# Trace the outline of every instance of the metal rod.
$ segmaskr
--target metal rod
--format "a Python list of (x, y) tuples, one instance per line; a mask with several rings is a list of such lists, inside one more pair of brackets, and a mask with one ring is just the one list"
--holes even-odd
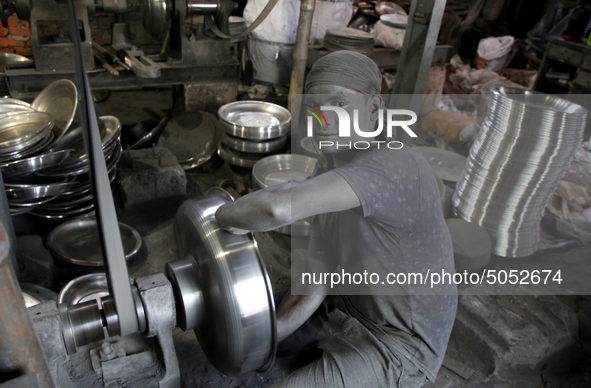
[(292, 96), (304, 93), (303, 92), (304, 80), (308, 53), (308, 49), (311, 27), (315, 6), (315, 0), (302, 0), (300, 8), (300, 15), (298, 25), (293, 57), (293, 70), (292, 70), (288, 104), (288, 110), (292, 110), (291, 104)]
[(217, 12), (219, 7), (217, 1), (207, 0), (188, 0), (187, 3), (187, 13), (190, 14), (215, 15)]
[[(124, 254), (118, 222), (110, 186), (92, 95), (86, 72), (84, 67), (81, 50), (81, 40), (79, 34), (72, 34), (72, 43), (75, 67), (75, 81), (81, 96), (79, 105), (80, 109), (80, 119), (83, 127), (84, 141), (90, 167), (89, 172), (97, 221), (110, 292), (114, 299), (119, 323), (121, 336), (137, 332), (139, 328), (134, 301), (129, 281), (129, 276)], [(70, 26), (70, 31), (77, 31), (77, 19), (75, 15), (74, 0), (68, 0), (68, 7)]]
[(4, 222), (0, 222), (0, 349), (0, 374), (7, 376), (14, 374), (14, 378), (31, 373), (37, 374), (40, 387), (47, 388), (55, 387), (47, 362), (26, 307), (10, 258), (11, 245), (8, 238)]
[(117, 57), (117, 56), (95, 42), (92, 42), (93, 48), (103, 55), (114, 64), (122, 66), (124, 69), (130, 71), (131, 69)]
[(112, 67), (108, 62), (99, 55), (95, 54), (94, 56), (97, 63), (113, 76), (118, 77), (119, 76), (119, 72)]

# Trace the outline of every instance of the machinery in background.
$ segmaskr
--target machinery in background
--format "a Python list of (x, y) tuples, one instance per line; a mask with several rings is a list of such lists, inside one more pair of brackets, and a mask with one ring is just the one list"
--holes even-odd
[[(231, 101), (235, 98), (239, 74), (238, 43), (230, 38), (229, 16), (236, 4), (229, 0), (146, 0), (142, 7), (143, 25), (147, 32), (156, 39), (163, 42), (163, 49), (159, 55), (147, 55), (132, 43), (129, 23), (121, 22), (123, 13), (128, 12), (128, 3), (124, 0), (75, 0), (84, 63), (92, 89), (99, 89), (169, 85), (196, 85), (200, 83), (228, 85), (222, 93), (222, 99)], [(7, 82), (13, 97), (26, 98), (41, 90), (44, 86), (58, 79), (66, 78), (73, 79), (74, 75), (71, 59), (72, 43), (67, 21), (66, 4), (55, 0), (9, 0), (10, 9), (15, 9), (19, 18), (30, 21), (32, 47), (35, 58), (34, 64), (13, 64), (6, 69)], [(95, 66), (88, 15), (97, 12), (115, 12), (112, 36), (112, 47), (107, 58), (117, 57), (120, 63), (110, 63), (119, 76)], [(42, 36), (39, 26), (49, 23), (58, 26), (58, 34), (49, 36)], [(99, 54), (105, 55), (104, 50), (99, 50)], [(184, 97), (191, 98), (186, 92)]]

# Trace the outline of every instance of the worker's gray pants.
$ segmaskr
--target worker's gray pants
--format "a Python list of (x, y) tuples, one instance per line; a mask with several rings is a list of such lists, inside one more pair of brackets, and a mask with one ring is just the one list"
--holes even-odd
[(285, 340), (280, 346), (280, 352), (286, 352), (286, 346), (299, 347), (316, 346), (324, 351), (319, 359), (295, 371), (283, 381), (271, 387), (273, 388), (334, 388), (338, 387), (357, 388), (420, 388), (426, 381), (426, 376), (403, 355), (394, 353), (380, 341), (356, 319), (335, 308), (331, 310), (330, 304), (325, 301), (303, 327)]

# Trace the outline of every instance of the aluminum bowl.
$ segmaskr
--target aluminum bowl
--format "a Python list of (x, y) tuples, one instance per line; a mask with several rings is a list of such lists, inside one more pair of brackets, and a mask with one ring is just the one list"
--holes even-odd
[(89, 204), (83, 204), (78, 207), (77, 208), (65, 211), (52, 211), (44, 209), (40, 206), (28, 213), (31, 215), (40, 218), (59, 221), (74, 220), (86, 219), (94, 215), (94, 207), (93, 202)]
[(266, 102), (256, 101), (239, 101), (224, 105), (218, 110), (218, 114), (223, 131), (230, 135), (244, 139), (257, 140), (268, 140), (277, 138), (285, 135), (289, 132), (291, 119), (291, 115), (288, 110), (278, 105)]
[(218, 143), (218, 154), (220, 158), (229, 163), (233, 165), (245, 168), (254, 168), (252, 167), (266, 155), (263, 154), (255, 154), (243, 153), (230, 149), (221, 139)]
[(33, 172), (58, 165), (67, 159), (72, 150), (64, 150), (60, 151), (44, 154), (13, 162), (1, 165), (0, 166), (1, 171), (4, 178), (7, 178), (25, 175), (29, 174)]
[[(83, 127), (78, 127), (68, 131), (62, 138), (51, 147), (51, 152), (67, 149), (75, 149), (67, 160), (64, 162), (63, 167), (74, 165), (80, 165), (86, 163), (88, 159), (86, 153), (83, 137)], [(110, 148), (116, 142), (120, 135), (121, 131), (121, 125), (119, 120), (113, 116), (102, 116), (98, 118), (99, 129), (103, 150), (106, 154)]]
[[(254, 189), (260, 189), (275, 185), (292, 181), (296, 182), (305, 180), (313, 174), (317, 159), (305, 155), (283, 154), (269, 156), (257, 162), (253, 168), (252, 181)], [(288, 235), (295, 236), (308, 236), (310, 232), (310, 224), (306, 219), (296, 221), (290, 225), (277, 229), (277, 232)]]
[(252, 178), (253, 180), (253, 186), (257, 189), (265, 188), (271, 186), (291, 181), (302, 181), (311, 176), (314, 171), (317, 159), (308, 156), (291, 154), (280, 154), (266, 157), (257, 162), (253, 168)]
[[(46, 247), (54, 257), (72, 264), (87, 266), (103, 266), (104, 264), (96, 219), (92, 218), (76, 220), (69, 221), (59, 225), (50, 232), (46, 241)], [(140, 235), (136, 230), (125, 224), (119, 222), (119, 226), (126, 260), (129, 260), (137, 254), (140, 249), (142, 242)], [(62, 212), (63, 215), (68, 212)]]
[(284, 149), (286, 144), (287, 136), (283, 136), (278, 138), (266, 141), (254, 141), (241, 139), (225, 133), (222, 136), (222, 141), (230, 148), (237, 151), (248, 153), (254, 153), (258, 154), (275, 152)]
[(6, 153), (19, 150), (18, 147), (24, 143), (28, 145), (37, 141), (46, 136), (47, 132), (50, 131), (54, 124), (52, 116), (46, 113), (38, 112), (14, 112), (0, 116), (0, 149), (2, 153)]
[(0, 115), (3, 115), (8, 113), (19, 112), (30, 112), (35, 111), (31, 108), (23, 105), (17, 104), (0, 104)]
[(53, 130), (57, 141), (64, 135), (70, 126), (75, 116), (78, 100), (78, 93), (75, 85), (71, 80), (62, 79), (52, 83), (43, 89), (34, 100), (31, 105), (34, 110), (51, 114), (54, 117), (55, 123)]
[(54, 183), (25, 184), (15, 183), (6, 183), (5, 186), (8, 200), (15, 200), (38, 199), (56, 196), (64, 192), (68, 189), (73, 186), (74, 182), (64, 181)]
[[(95, 273), (81, 276), (70, 281), (64, 286), (57, 297), (57, 304), (75, 305), (93, 300), (97, 300), (98, 305), (101, 306), (100, 299), (101, 298), (109, 295), (108, 285), (106, 275), (105, 273)], [(130, 284), (132, 281), (130, 278)]]
[(26, 107), (30, 107), (30, 104), (24, 101), (12, 98), (6, 97), (0, 97), (0, 105), (9, 104), (16, 105), (20, 105)]

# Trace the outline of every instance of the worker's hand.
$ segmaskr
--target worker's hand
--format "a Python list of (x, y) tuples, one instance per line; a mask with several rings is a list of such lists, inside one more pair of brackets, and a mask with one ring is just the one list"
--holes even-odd
[(226, 225), (220, 221), (218, 217), (216, 211), (216, 220), (220, 227), (225, 230), (233, 234), (240, 235), (244, 235), (250, 233), (251, 231), (234, 227)]
[(240, 235), (244, 235), (252, 232), (250, 232), (250, 231), (233, 227), (223, 227), (222, 225), (222, 228), (229, 232), (233, 234)]

